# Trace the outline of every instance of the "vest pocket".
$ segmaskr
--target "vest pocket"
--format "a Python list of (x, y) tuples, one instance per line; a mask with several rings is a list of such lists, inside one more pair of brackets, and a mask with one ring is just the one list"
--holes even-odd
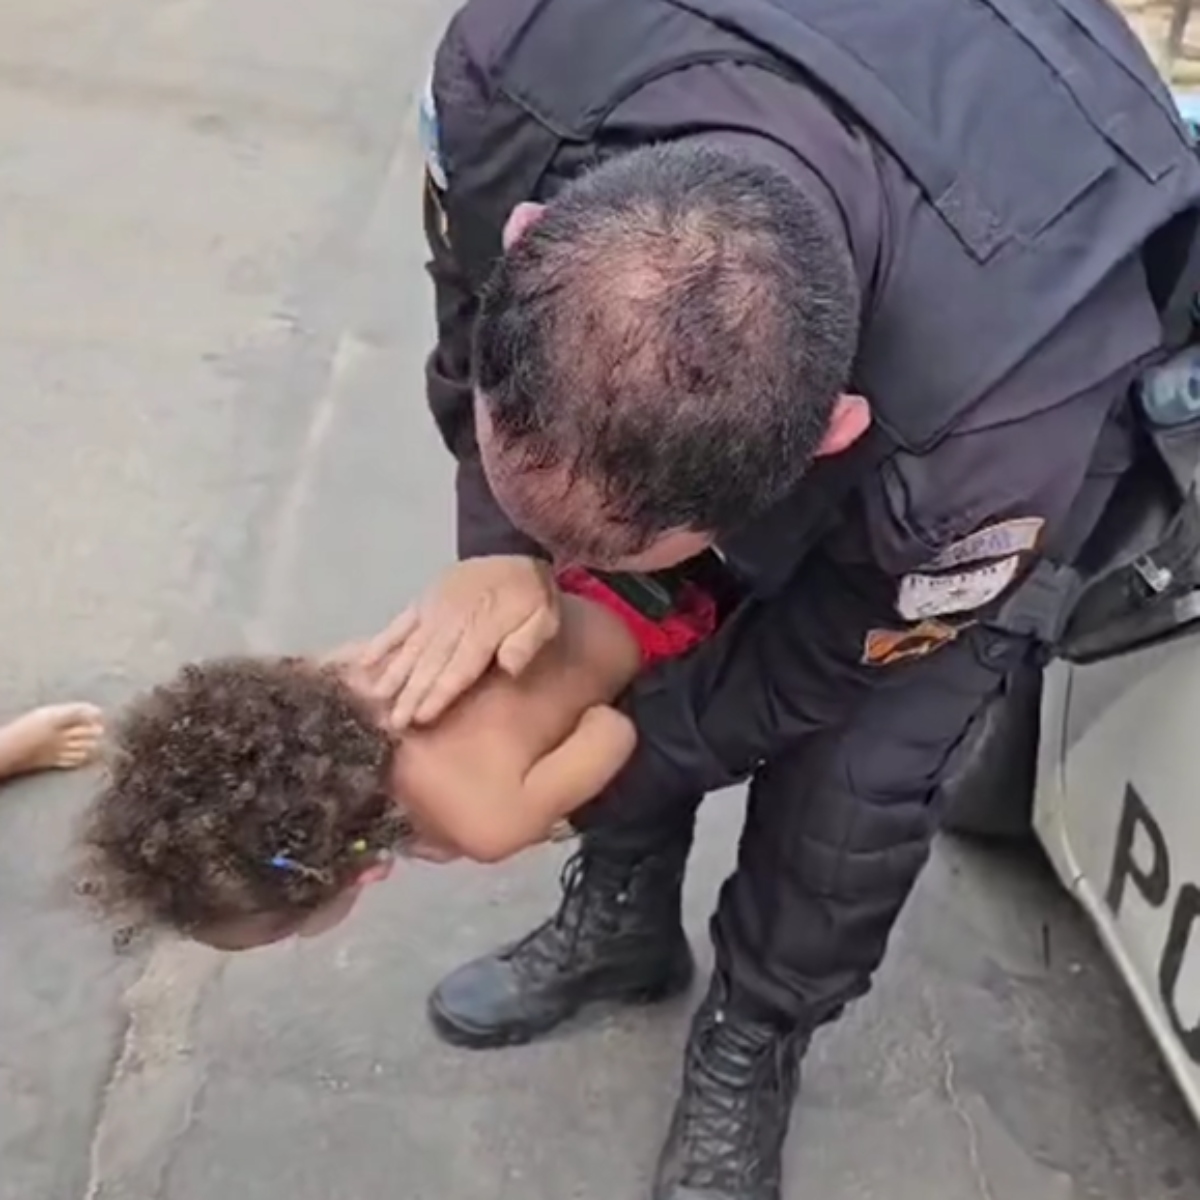
[(1095, 0), (1046, 0), (1033, 14), (1026, 0), (983, 0), (1052, 70), (1061, 89), (1074, 101), (1079, 113), (1095, 133), (1149, 181), (1157, 181), (1176, 166), (1188, 150), (1185, 132), (1151, 63), (1132, 35), (1122, 40), (1109, 25), (1113, 17)]

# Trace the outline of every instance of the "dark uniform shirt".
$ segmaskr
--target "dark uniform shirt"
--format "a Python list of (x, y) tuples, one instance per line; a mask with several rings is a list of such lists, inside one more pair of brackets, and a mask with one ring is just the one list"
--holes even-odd
[[(694, 792), (734, 780), (796, 739), (844, 720), (856, 695), (894, 669), (872, 660), (871, 648), (921, 623), (925, 611), (958, 602), (960, 608), (932, 613), (944, 637), (996, 600), (983, 569), (968, 558), (960, 600), (911, 577), (977, 531), (1020, 521), (1040, 527), (1039, 544), (1069, 555), (1088, 531), (1134, 452), (1122, 401), (1141, 364), (1160, 342), (1160, 328), (1139, 258), (1130, 258), (987, 396), (928, 454), (894, 453), (855, 491), (844, 519), (782, 588), (742, 614), (713, 646), (642, 681), (629, 700), (643, 736), (629, 785)], [(643, 144), (680, 131), (680, 112), (688, 113), (686, 136), (730, 146), (770, 161), (836, 214), (847, 233), (862, 289), (866, 317), (894, 261), (906, 251), (905, 224), (923, 200), (916, 186), (883, 148), (834, 113), (815, 92), (754, 65), (720, 62), (691, 66), (651, 82), (615, 108), (600, 136), (614, 147)], [(443, 232), (436, 190), (431, 186), (426, 212), (437, 298), (438, 344), (428, 364), (429, 400), (442, 435), (458, 461), (459, 554), (536, 553), (537, 547), (508, 521), (490, 493), (475, 451), (468, 355), (475, 303)], [(445, 131), (482, 111), (486, 96), (482, 69), (501, 30), (487, 30), (459, 14), (438, 51), (432, 92)], [(954, 295), (930, 294), (922, 311), (912, 313), (914, 334), (935, 345), (939, 313), (955, 305)], [(996, 296), (997, 306), (1021, 305), (1022, 296)]]

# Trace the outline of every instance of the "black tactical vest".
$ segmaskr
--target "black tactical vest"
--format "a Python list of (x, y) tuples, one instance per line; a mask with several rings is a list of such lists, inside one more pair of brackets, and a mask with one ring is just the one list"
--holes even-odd
[[(824, 94), (833, 107), (871, 134), (906, 170), (928, 200), (872, 307), (855, 367), (854, 386), (870, 398), (876, 422), (893, 446), (923, 456), (1120, 263), (1156, 243), (1154, 287), (1164, 313), (1169, 312), (1200, 197), (1200, 166), (1167, 90), (1124, 21), (1101, 0), (528, 0), (524, 19), (516, 23), (492, 65), (487, 115), (449, 148), (447, 214), (450, 238), (467, 276), (481, 284), (498, 253), (503, 222), (516, 202), (545, 194), (545, 179), (570, 174), (596, 160), (596, 137), (615, 106), (649, 81), (696, 63), (722, 59), (755, 64)], [(819, 522), (798, 522), (794, 504), (767, 538), (788, 573), (817, 535)], [(815, 473), (831, 504), (863, 464), (864, 453)]]

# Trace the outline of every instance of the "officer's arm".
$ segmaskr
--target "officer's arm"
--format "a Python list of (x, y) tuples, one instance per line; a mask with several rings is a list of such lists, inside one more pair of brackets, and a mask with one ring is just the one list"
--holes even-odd
[(427, 267), (435, 288), (437, 344), (426, 363), (427, 399), (443, 440), (458, 461), (456, 480), (458, 556), (462, 559), (494, 554), (527, 554), (546, 557), (534, 541), (516, 529), (496, 503), (481, 466), (476, 442), (470, 376), (471, 338), (477, 303), (444, 235), (440, 207), (431, 179), (425, 178), (424, 221), (431, 257)]

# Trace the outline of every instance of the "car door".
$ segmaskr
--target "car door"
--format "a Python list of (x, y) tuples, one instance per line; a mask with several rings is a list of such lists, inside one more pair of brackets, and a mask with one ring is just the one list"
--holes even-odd
[(1091, 914), (1199, 1118), (1200, 1114), (1200, 629), (1166, 643), (1089, 665), (1061, 665), (1057, 682), (1062, 694), (1057, 800), (1038, 816), (1039, 829), (1061, 873)]

